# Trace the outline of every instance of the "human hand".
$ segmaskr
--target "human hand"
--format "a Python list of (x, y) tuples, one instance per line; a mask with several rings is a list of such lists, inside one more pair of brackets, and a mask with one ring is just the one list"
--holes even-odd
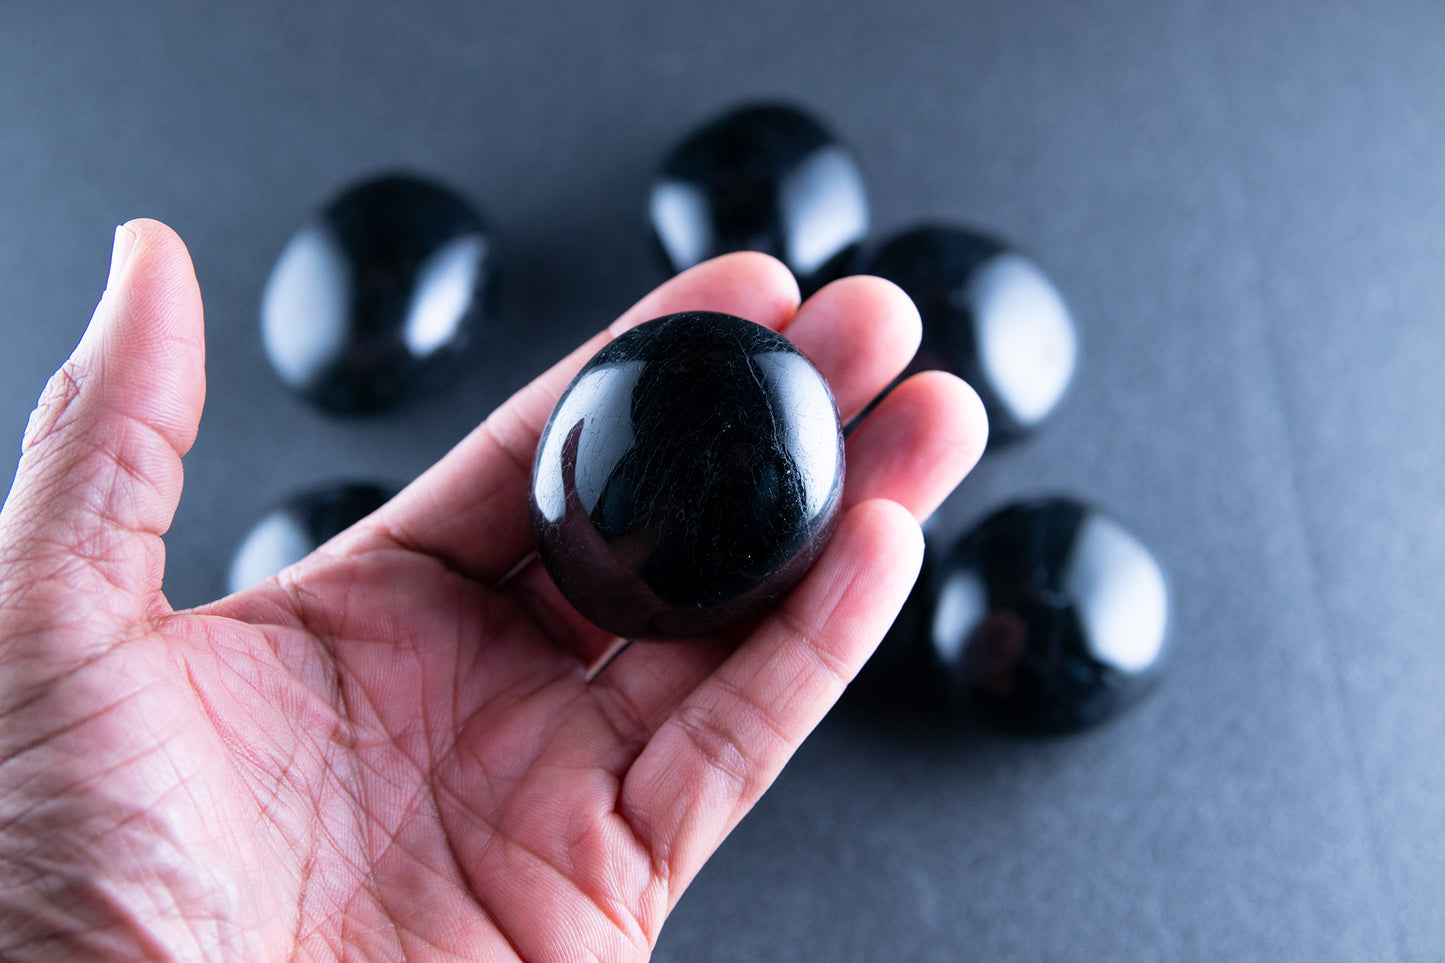
[(829, 379), (844, 418), (851, 418), (903, 368), (920, 338), (916, 312), (897, 288), (874, 278), (843, 279), (797, 307), (797, 287), (781, 264), (756, 253), (721, 257), (671, 280), (518, 394), (389, 504), (278, 577), (205, 607), (176, 613), (162, 596), (163, 540), (181, 494), (181, 459), (196, 435), (204, 395), (202, 307), (192, 268), (181, 240), (158, 222), (137, 221), (118, 231), (117, 265), (83, 341), (47, 388), (27, 430), (17, 479), (0, 516), (0, 956), (14, 960), (75, 958), (645, 960), (682, 889), (770, 783), (877, 644), (912, 586), (923, 550), (918, 525), (975, 462), (987, 436), (982, 408), (969, 388), (945, 373), (918, 374), (889, 395), (849, 437), (844, 513), (834, 538), (808, 577), (747, 638), (632, 645), (596, 672), (616, 642), (572, 612), (535, 559), (526, 502), (536, 438), (558, 396), (577, 369), (612, 336), (648, 318), (688, 308), (727, 311), (785, 331)]

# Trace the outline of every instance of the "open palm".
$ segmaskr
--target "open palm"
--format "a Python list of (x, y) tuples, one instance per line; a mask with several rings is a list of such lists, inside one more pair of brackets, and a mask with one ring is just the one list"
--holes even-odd
[(731, 255), (674, 278), (517, 395), (388, 505), (277, 578), (197, 610), (173, 612), (162, 595), (163, 542), (181, 492), (181, 457), (194, 439), (204, 395), (202, 305), (182, 242), (157, 222), (132, 222), (132, 256), (121, 260), (80, 348), (48, 387), (26, 433), (24, 456), (0, 520), (0, 956), (10, 959), (112, 958), (645, 960), (680, 893), (835, 700), (885, 631), (915, 578), (922, 548), (916, 520), (929, 513), (978, 458), (987, 430), (975, 395), (947, 374), (920, 374), (896, 390), (850, 435), (844, 515), (832, 543), (803, 583), (747, 637), (626, 646), (583, 621), (562, 599), (535, 559), (525, 503), (539, 429), (571, 376), (608, 339), (644, 319), (687, 308), (728, 311), (784, 331), (827, 376), (845, 419), (857, 413), (903, 368), (919, 338), (917, 315), (898, 289), (874, 278), (844, 279), (797, 307), (797, 289), (784, 267), (758, 254)]

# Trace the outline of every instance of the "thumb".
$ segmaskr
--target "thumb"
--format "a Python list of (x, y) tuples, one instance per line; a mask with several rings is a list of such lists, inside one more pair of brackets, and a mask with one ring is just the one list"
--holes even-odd
[(17, 602), (39, 617), (55, 619), (78, 603), (130, 619), (142, 617), (158, 603), (165, 560), (161, 537), (171, 523), (182, 488), (181, 459), (195, 440), (205, 392), (203, 315), (200, 294), (188, 252), (178, 236), (159, 221), (137, 220), (117, 228), (107, 288), (77, 349), (47, 385), (27, 427), (14, 485), (0, 515), (0, 603), (14, 611)]

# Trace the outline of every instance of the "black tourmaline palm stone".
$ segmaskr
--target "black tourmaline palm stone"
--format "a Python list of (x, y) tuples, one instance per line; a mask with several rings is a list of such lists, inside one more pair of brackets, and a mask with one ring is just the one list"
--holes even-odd
[(540, 439), (533, 471), (531, 510), (541, 559), (562, 593), (583, 616), (611, 633), (630, 638), (686, 637), (717, 632), (760, 613), (794, 586), (819, 556), (834, 527), (844, 481), (843, 443), (837, 411), (826, 382), (808, 360), (781, 335), (750, 321), (719, 313), (689, 312), (654, 319), (622, 335), (592, 358), (562, 395)]
[(282, 381), (303, 397), (332, 412), (349, 413), (378, 410), (440, 383), (453, 369), (481, 323), (492, 272), (491, 238), (479, 214), (446, 186), (412, 176), (390, 175), (366, 181), (343, 192), (297, 231), (277, 261), (267, 285), (260, 314), (265, 352)]
[(988, 413), (992, 443), (1012, 441), (1032, 430), (1056, 408), (1072, 379), (1076, 360), (1076, 330), (1070, 310), (1050, 279), (1029, 259), (995, 238), (960, 227), (927, 224), (901, 233), (886, 241), (861, 270), (896, 282), (915, 302), (923, 323), (922, 343), (907, 373), (928, 369), (947, 370), (965, 379), (979, 394)]
[(690, 133), (667, 157), (653, 185), (650, 198), (650, 221), (669, 268), (676, 273), (717, 255), (743, 250), (763, 251), (780, 259), (793, 271), (806, 295), (840, 274), (869, 227), (868, 203), (862, 177), (850, 152), (820, 123), (797, 109), (782, 105), (754, 105), (735, 110)]
[(228, 578), (228, 591), (237, 592), (271, 576), (299, 561), (318, 547), (381, 507), (397, 492), (395, 488), (369, 483), (350, 483), (319, 488), (300, 494), (268, 513), (249, 532), (234, 556)]
[(1079, 729), (1107, 719), (1145, 693), (1155, 681), (1165, 647), (1169, 602), (1165, 580), (1154, 556), (1112, 518), (1066, 498), (1013, 504), (986, 519), (957, 543), (936, 574), (922, 629), (945, 687), (956, 705), (970, 714), (1009, 729), (1043, 733)]

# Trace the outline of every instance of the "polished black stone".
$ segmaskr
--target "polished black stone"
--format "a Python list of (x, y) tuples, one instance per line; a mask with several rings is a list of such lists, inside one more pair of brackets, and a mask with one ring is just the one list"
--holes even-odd
[(784, 337), (760, 325), (724, 314), (690, 311), (649, 321), (616, 339), (588, 362), (562, 396), (542, 434), (534, 465), (531, 510), (541, 559), (564, 596), (587, 620), (629, 639), (681, 637), (713, 633), (754, 616), (783, 596), (808, 571), (832, 533), (843, 487), (844, 453), (836, 406), (822, 376)]
[(1168, 635), (1169, 592), (1155, 557), (1112, 518), (1072, 500), (1048, 499), (1011, 505), (986, 519), (954, 545), (932, 576), (921, 628), (937, 673), (954, 705), (972, 715), (1009, 729), (1043, 733), (1081, 729), (1110, 717), (1148, 691), (1157, 678)]
[(1020, 437), (1049, 416), (1064, 395), (1075, 370), (1076, 336), (1072, 315), (1062, 297), (1042, 271), (1030, 260), (997, 239), (959, 227), (920, 226), (890, 238), (864, 263), (862, 271), (895, 281), (914, 300), (923, 321), (923, 342), (906, 374), (928, 369), (951, 371), (977, 390), (989, 414), (991, 442), (1005, 442)]
[(449, 374), (480, 325), (492, 271), (491, 238), (479, 214), (454, 192), (438, 184), (412, 176), (394, 175), (372, 179), (346, 190), (300, 228), (278, 259), (266, 287), (261, 312), (263, 342), (271, 363), (284, 383), (316, 404), (335, 412), (359, 412), (379, 409), (436, 384)]
[(868, 204), (861, 174), (850, 152), (816, 120), (790, 106), (767, 104), (739, 108), (690, 133), (667, 157), (651, 189), (649, 218), (669, 269), (678, 272), (717, 255), (742, 250), (758, 250), (780, 258), (795, 273), (805, 293), (840, 275), (868, 228)]
[(228, 592), (239, 591), (280, 572), (381, 506), (395, 494), (395, 489), (375, 484), (353, 483), (315, 489), (295, 497), (266, 514), (248, 533), (233, 557), (228, 578)]

